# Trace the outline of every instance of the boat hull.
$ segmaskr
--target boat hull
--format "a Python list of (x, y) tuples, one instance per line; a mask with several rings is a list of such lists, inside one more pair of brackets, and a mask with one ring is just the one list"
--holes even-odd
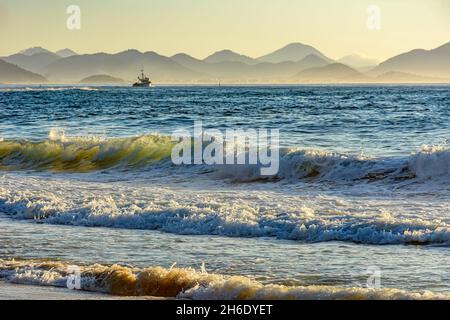
[(140, 84), (136, 83), (131, 87), (138, 88), (149, 88), (152, 86), (149, 84)]

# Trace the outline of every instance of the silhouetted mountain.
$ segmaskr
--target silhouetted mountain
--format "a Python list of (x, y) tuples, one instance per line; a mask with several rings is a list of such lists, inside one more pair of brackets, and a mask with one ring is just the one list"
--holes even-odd
[(450, 77), (450, 43), (446, 44), (433, 50), (428, 50), (418, 49), (393, 57), (382, 63), (377, 67), (370, 71), (370, 74), (377, 75), (393, 71), (416, 74), (431, 77)]
[(206, 81), (217, 81), (220, 79), (226, 80), (227, 79), (235, 79), (240, 80), (245, 79), (251, 66), (246, 63), (235, 61), (208, 62), (205, 60), (200, 60), (183, 53), (175, 55), (170, 58), (183, 66), (198, 73), (200, 75), (199, 81), (203, 80)]
[(352, 54), (343, 57), (338, 60), (338, 62), (346, 65), (351, 67), (355, 69), (359, 69), (371, 67), (373, 68), (379, 64), (379, 62), (376, 58), (365, 57), (361, 55), (356, 54)]
[(33, 73), (23, 69), (13, 64), (7, 62), (0, 59), (0, 82), (5, 83), (42, 83), (47, 82), (45, 78), (38, 74)]
[(136, 50), (129, 50), (114, 54), (101, 53), (78, 55), (70, 49), (59, 50), (57, 54), (40, 47), (30, 48), (21, 53), (2, 58), (7, 62), (14, 64), (25, 70), (40, 74), (55, 82), (77, 82), (93, 75), (105, 75), (131, 82), (143, 68), (154, 82), (200, 83), (205, 82), (262, 82), (269, 83), (298, 81), (303, 82), (337, 82), (440, 82), (447, 82), (450, 77), (450, 43), (433, 50), (414, 50), (389, 59), (373, 69), (367, 70), (367, 63), (376, 63), (376, 60), (355, 55), (346, 56), (338, 60), (345, 63), (336, 63), (311, 46), (298, 43), (293, 43), (260, 58), (256, 59), (227, 50), (217, 52), (203, 60), (197, 59), (184, 53), (177, 54), (169, 58), (153, 52), (140, 52)]
[(318, 67), (322, 67), (330, 64), (331, 63), (327, 60), (322, 58), (314, 54), (310, 54), (295, 64), (297, 65), (297, 68), (304, 70), (310, 68)]
[(51, 52), (39, 52), (31, 55), (21, 54), (22, 53), (12, 55), (7, 57), (2, 57), (3, 60), (10, 63), (18, 65), (22, 68), (36, 73), (45, 74), (46, 68), (49, 64), (61, 58), (61, 57)]
[(284, 82), (288, 80), (293, 74), (300, 72), (309, 68), (318, 67), (322, 67), (330, 64), (325, 60), (315, 55), (312, 54), (305, 57), (301, 60), (297, 62), (287, 61), (279, 63), (261, 63), (253, 66), (247, 70), (250, 80), (255, 79), (259, 79), (264, 82)]
[(312, 54), (321, 58), (330, 63), (334, 61), (327, 57), (315, 48), (311, 46), (300, 43), (293, 43), (284, 47), (269, 54), (263, 56), (257, 59), (257, 60), (265, 62), (278, 63), (286, 61), (292, 61), (296, 62), (302, 60), (307, 56)]
[(203, 74), (203, 79), (216, 80), (240, 81), (271, 82), (284, 81), (294, 73), (313, 67), (324, 66), (329, 63), (316, 55), (310, 55), (298, 62), (289, 61), (278, 63), (259, 63), (250, 65), (242, 62), (230, 61), (226, 61), (215, 63), (210, 63), (203, 60), (196, 59), (186, 54), (176, 54), (170, 58), (184, 66), (199, 73)]
[(231, 62), (240, 62), (251, 65), (254, 64), (258, 63), (258, 61), (250, 57), (236, 53), (230, 50), (221, 50), (223, 51), (218, 51), (204, 59), (203, 61), (210, 63)]
[(19, 54), (29, 55), (33, 55), (39, 53), (52, 53), (52, 52), (44, 48), (40, 47), (33, 47), (31, 48), (25, 49), (19, 52)]
[(183, 53), (179, 53), (171, 57), (172, 60), (189, 69), (194, 70), (198, 72), (203, 72), (207, 70), (209, 65), (210, 64), (202, 60), (197, 59), (187, 54)]
[(107, 74), (116, 77), (128, 80), (136, 78), (141, 69), (145, 69), (150, 75), (151, 79), (160, 82), (177, 82), (190, 81), (198, 77), (197, 73), (181, 65), (167, 57), (162, 56), (154, 52), (150, 52), (142, 53), (136, 50), (128, 50), (115, 54), (98, 53), (94, 54), (78, 55), (59, 59), (50, 64), (46, 69), (46, 74), (49, 74), (51, 79), (55, 81), (77, 81), (93, 74)]
[(119, 78), (113, 77), (109, 75), (101, 74), (103, 75), (95, 75), (87, 77), (79, 81), (80, 83), (85, 84), (122, 84), (127, 82)]
[[(200, 60), (183, 53), (175, 55), (170, 58), (165, 57), (152, 52), (142, 53), (136, 50), (128, 50), (115, 54), (98, 53), (87, 55), (73, 55), (62, 59), (57, 54), (45, 52), (29, 56), (21, 54), (6, 57), (9, 61), (29, 70), (43, 74), (52, 81), (71, 82), (86, 78), (94, 74), (105, 74), (129, 80), (135, 78), (141, 68), (146, 69), (154, 81), (181, 82), (214, 82), (218, 80), (244, 82), (281, 82), (292, 76), (292, 74), (309, 68), (327, 65), (327, 60), (311, 53), (298, 61), (285, 61), (278, 63), (262, 63), (255, 59), (227, 50), (217, 52), (204, 60)], [(73, 54), (68, 49), (66, 53)]]
[(59, 56), (64, 58), (72, 56), (77, 55), (77, 53), (70, 49), (66, 48), (64, 49), (59, 50), (55, 53)]
[(439, 78), (427, 77), (407, 73), (399, 72), (389, 72), (383, 74), (376, 77), (375, 81), (382, 83), (440, 83), (449, 82), (450, 79)]
[(334, 63), (323, 67), (311, 68), (298, 73), (292, 79), (304, 83), (345, 83), (370, 82), (370, 78), (369, 78), (352, 68), (342, 64), (338, 63)]

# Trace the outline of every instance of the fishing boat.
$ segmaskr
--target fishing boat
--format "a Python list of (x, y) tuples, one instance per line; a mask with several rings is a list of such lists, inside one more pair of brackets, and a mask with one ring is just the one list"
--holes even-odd
[(150, 81), (149, 77), (148, 77), (144, 74), (144, 70), (141, 70), (141, 74), (142, 75), (138, 76), (138, 81), (133, 84), (133, 87), (150, 87), (152, 86), (152, 82)]

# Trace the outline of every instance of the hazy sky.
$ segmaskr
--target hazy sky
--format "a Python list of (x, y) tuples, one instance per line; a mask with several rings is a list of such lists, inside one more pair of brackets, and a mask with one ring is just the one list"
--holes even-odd
[[(130, 48), (170, 55), (180, 52), (185, 52), (199, 58), (225, 48), (255, 57), (262, 55), (292, 42), (300, 42), (312, 45), (330, 57), (337, 58), (350, 53), (358, 53), (382, 59), (418, 47), (430, 49), (450, 41), (450, 0), (0, 0), (0, 55), (7, 55), (32, 46), (43, 46), (51, 50), (68, 47), (81, 53), (102, 52), (116, 52)], [(71, 31), (66, 28), (66, 8), (73, 4), (81, 6), (81, 30)], [(381, 30), (368, 30), (367, 25), (367, 7), (372, 4), (380, 7), (382, 11)]]

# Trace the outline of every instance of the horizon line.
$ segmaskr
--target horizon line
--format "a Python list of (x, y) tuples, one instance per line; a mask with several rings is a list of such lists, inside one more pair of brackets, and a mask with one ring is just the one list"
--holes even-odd
[[(15, 54), (19, 54), (23, 51), (30, 49), (36, 48), (40, 48), (55, 53), (59, 51), (67, 49), (72, 51), (76, 53), (76, 55), (82, 55), (105, 54), (113, 55), (129, 51), (137, 51), (142, 54), (149, 53), (154, 53), (164, 57), (171, 58), (176, 55), (181, 54), (185, 54), (189, 56), (198, 60), (204, 60), (213, 55), (225, 51), (230, 51), (236, 54), (241, 55), (257, 60), (265, 55), (254, 57), (241, 52), (226, 48), (214, 51), (208, 55), (203, 58), (199, 58), (191, 54), (184, 51), (180, 51), (173, 54), (162, 54), (154, 50), (145, 50), (134, 48), (129, 48), (117, 51), (99, 51), (85, 52), (81, 53), (69, 47), (66, 47), (54, 50), (42, 45), (35, 45), (23, 49), (17, 52), (15, 52), (5, 55), (0, 56), (3, 57), (7, 57)], [(332, 57), (333, 60), (337, 61), (341, 59), (350, 55), (357, 55), (363, 57), (376, 59), (380, 61), (385, 61), (391, 58), (401, 54), (415, 50), (425, 50), (429, 51), (450, 44), (450, 40), (440, 45), (431, 47), (432, 48), (415, 47), (403, 52), (398, 53), (387, 58), (381, 58), (368, 55), (365, 53), (355, 52), (351, 52), (341, 57)], [(296, 42), (291, 42), (285, 45), (267, 53), (267, 55), (293, 44), (299, 44), (307, 46), (311, 46), (327, 57), (330, 57), (315, 46), (298, 41), (294, 41)]]

